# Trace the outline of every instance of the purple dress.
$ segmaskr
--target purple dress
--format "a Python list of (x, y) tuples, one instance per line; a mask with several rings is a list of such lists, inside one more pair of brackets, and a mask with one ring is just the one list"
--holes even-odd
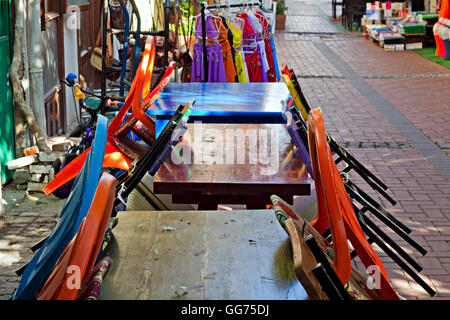
[[(218, 43), (216, 44), (207, 44), (206, 48), (208, 65), (208, 82), (226, 82), (226, 76), (222, 52), (222, 46)], [(191, 77), (191, 82), (204, 82), (205, 79), (203, 63), (203, 45), (199, 43), (194, 44), (193, 57), (193, 61)], [(205, 20), (206, 26), (205, 25), (207, 40), (211, 40), (218, 39), (218, 34), (211, 17), (207, 16)], [(199, 18), (195, 34), (196, 37), (202, 39), (202, 22)]]

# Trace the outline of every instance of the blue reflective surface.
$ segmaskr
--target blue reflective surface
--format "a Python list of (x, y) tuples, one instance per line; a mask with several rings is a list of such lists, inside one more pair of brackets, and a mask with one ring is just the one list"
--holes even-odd
[(283, 110), (280, 101), (286, 99), (289, 95), (289, 91), (284, 83), (169, 83), (165, 90), (147, 113), (161, 118), (170, 117), (179, 105), (184, 105), (192, 98), (196, 99), (196, 103), (191, 116), (196, 117), (250, 117), (254, 116), (261, 117), (282, 117)]

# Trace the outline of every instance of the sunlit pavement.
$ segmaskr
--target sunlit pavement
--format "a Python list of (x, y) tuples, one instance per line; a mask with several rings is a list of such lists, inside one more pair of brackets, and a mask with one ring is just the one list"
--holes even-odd
[[(285, 62), (295, 71), (310, 105), (315, 108), (320, 107), (324, 113), (326, 128), (338, 141), (342, 143), (390, 187), (390, 194), (399, 202), (394, 208), (372, 191), (370, 194), (380, 200), (392, 213), (413, 230), (412, 237), (429, 252), (424, 258), (384, 226), (379, 225), (409, 253), (413, 253), (424, 269), (421, 274), (426, 282), (438, 292), (434, 299), (450, 299), (450, 252), (449, 248), (450, 234), (450, 148), (449, 144), (450, 138), (450, 70), (426, 59), (411, 51), (385, 52), (376, 44), (366, 39), (359, 33), (346, 33), (328, 20), (331, 15), (331, 1), (323, 0), (296, 1), (287, 0), (288, 7), (286, 28), (284, 32), (278, 31), (275, 36), (279, 63)], [(413, 299), (430, 299), (429, 295), (407, 275), (389, 257), (379, 253), (393, 285), (403, 297)], [(364, 182), (352, 175), (363, 186)]]

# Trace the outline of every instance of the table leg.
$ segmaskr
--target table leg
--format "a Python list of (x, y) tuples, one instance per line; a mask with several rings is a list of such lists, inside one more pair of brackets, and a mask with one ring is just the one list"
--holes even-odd
[(251, 210), (266, 209), (266, 198), (263, 196), (246, 196), (245, 199), (247, 210)]
[(217, 198), (216, 198), (212, 196), (201, 196), (198, 205), (198, 210), (217, 210), (219, 203), (217, 202)]

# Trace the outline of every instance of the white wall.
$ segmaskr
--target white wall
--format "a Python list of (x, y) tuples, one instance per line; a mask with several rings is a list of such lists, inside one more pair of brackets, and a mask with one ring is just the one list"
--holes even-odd
[[(73, 22), (77, 17), (77, 13), (66, 13), (64, 16), (64, 48), (65, 76), (70, 73), (74, 73), (78, 76), (79, 71), (78, 66), (78, 57), (77, 34), (77, 29), (73, 27)], [(69, 131), (73, 129), (77, 124), (77, 116), (75, 110), (79, 113), (78, 106), (76, 107), (71, 88), (66, 87), (66, 92), (65, 99), (66, 103), (67, 125), (67, 130)]]

